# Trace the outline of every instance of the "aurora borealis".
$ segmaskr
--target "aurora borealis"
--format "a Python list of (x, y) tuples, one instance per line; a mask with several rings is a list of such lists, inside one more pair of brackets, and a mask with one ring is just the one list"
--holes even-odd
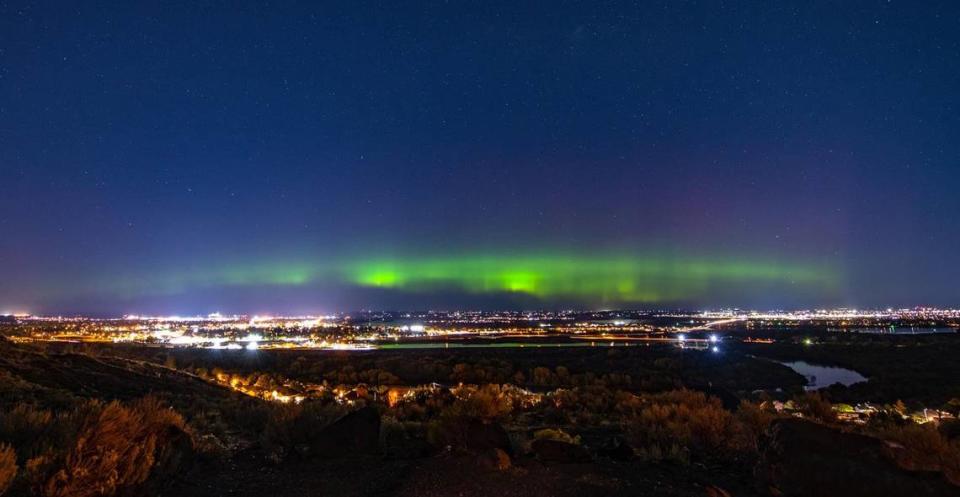
[(782, 266), (760, 262), (683, 259), (675, 260), (659, 257), (576, 257), (564, 256), (477, 257), (398, 260), (374, 260), (348, 264), (347, 281), (363, 286), (412, 290), (427, 290), (449, 286), (471, 293), (520, 293), (543, 299), (559, 297), (577, 298), (586, 301), (629, 303), (659, 303), (701, 297), (708, 288), (721, 284), (772, 282), (822, 285), (829, 288), (834, 283), (829, 272), (821, 269), (801, 266)]
[(529, 3), (495, 2), (474, 4), (368, 5), (353, 3), (268, 6), (221, 3), (75, 7), (7, 1), (0, 9), (0, 311), (91, 313), (321, 312), (366, 309), (730, 306), (757, 307), (956, 305), (960, 297), (960, 166), (960, 5), (892, 2), (698, 4), (693, 2)]
[(243, 266), (207, 273), (189, 273), (148, 283), (158, 290), (175, 292), (191, 286), (241, 286), (246, 285), (291, 286), (332, 283), (405, 291), (424, 291), (451, 288), (471, 293), (519, 293), (541, 298), (566, 297), (614, 302), (669, 302), (695, 297), (713, 285), (770, 282), (821, 286), (827, 290), (836, 284), (835, 276), (825, 269), (811, 266), (786, 266), (773, 263), (693, 259), (679, 260), (651, 257), (513, 256), (470, 256), (457, 258), (418, 258), (347, 261), (331, 265), (283, 264), (262, 267)]
[(786, 264), (770, 260), (740, 260), (733, 258), (711, 258), (650, 253), (644, 254), (609, 253), (605, 254), (547, 253), (511, 253), (501, 254), (471, 254), (457, 256), (427, 256), (344, 258), (322, 262), (299, 262), (287, 260), (264, 264), (252, 263), (211, 264), (202, 269), (184, 271), (173, 268), (158, 275), (113, 275), (98, 280), (95, 292), (106, 298), (122, 299), (124, 295), (176, 296), (194, 289), (211, 289), (215, 291), (255, 288), (259, 291), (326, 291), (351, 288), (359, 293), (402, 294), (429, 298), (439, 294), (497, 298), (502, 302), (533, 302), (545, 307), (559, 301), (569, 305), (606, 306), (656, 305), (698, 300), (712, 294), (739, 292), (748, 294), (758, 288), (777, 288), (781, 291), (835, 294), (839, 280), (837, 269), (820, 264)]

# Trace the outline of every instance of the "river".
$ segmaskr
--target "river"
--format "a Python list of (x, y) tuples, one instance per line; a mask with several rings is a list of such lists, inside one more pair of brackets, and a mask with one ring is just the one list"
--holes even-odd
[(787, 362), (777, 361), (807, 378), (808, 383), (805, 387), (806, 390), (816, 390), (827, 387), (836, 383), (848, 386), (858, 383), (867, 381), (868, 379), (856, 371), (844, 368), (811, 364), (804, 361), (797, 361)]

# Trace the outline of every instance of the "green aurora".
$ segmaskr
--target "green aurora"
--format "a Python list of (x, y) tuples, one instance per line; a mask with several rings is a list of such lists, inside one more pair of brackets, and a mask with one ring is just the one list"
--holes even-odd
[(517, 294), (545, 301), (564, 299), (585, 302), (651, 303), (685, 301), (695, 299), (723, 286), (788, 286), (816, 291), (831, 291), (838, 287), (837, 273), (828, 266), (806, 263), (785, 263), (774, 260), (725, 258), (681, 257), (670, 255), (589, 255), (547, 254), (543, 255), (487, 255), (356, 258), (321, 263), (285, 262), (216, 265), (192, 270), (169, 271), (159, 276), (115, 279), (108, 285), (113, 293), (136, 294), (176, 294), (199, 288), (266, 286), (294, 287), (311, 286), (330, 288), (356, 287), (398, 292), (422, 293), (453, 291), (469, 294)]

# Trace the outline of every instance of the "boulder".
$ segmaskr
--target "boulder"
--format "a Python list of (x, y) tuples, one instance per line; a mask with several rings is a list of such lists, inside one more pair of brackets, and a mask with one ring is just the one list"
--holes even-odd
[(531, 445), (531, 449), (538, 459), (543, 462), (560, 463), (571, 463), (586, 462), (591, 459), (589, 452), (582, 446), (557, 440), (547, 439), (539, 439), (533, 441)]
[(496, 449), (502, 450), (507, 454), (512, 453), (510, 441), (509, 437), (505, 429), (499, 424), (495, 422), (485, 421), (478, 418), (467, 418), (462, 421), (464, 443), (469, 450), (480, 452)]
[(481, 467), (500, 471), (504, 471), (510, 468), (512, 464), (510, 456), (504, 451), (498, 448), (494, 448), (483, 452), (478, 457), (478, 462)]
[(903, 470), (893, 462), (889, 448), (884, 441), (868, 436), (849, 433), (800, 419), (793, 418), (774, 421), (761, 444), (761, 456), (754, 471), (762, 491), (785, 496), (841, 495), (847, 497), (946, 496), (960, 495), (960, 489), (948, 483), (940, 473)]
[(380, 426), (381, 422), (379, 412), (373, 407), (368, 406), (352, 412), (342, 417), (321, 431), (311, 453), (321, 457), (339, 457), (352, 455), (371, 454), (379, 451)]

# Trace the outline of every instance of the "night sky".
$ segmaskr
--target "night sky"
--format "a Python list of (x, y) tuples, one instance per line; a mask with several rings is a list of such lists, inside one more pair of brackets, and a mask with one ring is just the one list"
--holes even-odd
[(81, 2), (77, 4), (0, 2), (0, 312), (91, 313), (323, 312), (356, 309), (762, 307), (959, 305), (960, 286), (960, 1), (673, 2), (388, 2), (376, 5), (269, 2)]

